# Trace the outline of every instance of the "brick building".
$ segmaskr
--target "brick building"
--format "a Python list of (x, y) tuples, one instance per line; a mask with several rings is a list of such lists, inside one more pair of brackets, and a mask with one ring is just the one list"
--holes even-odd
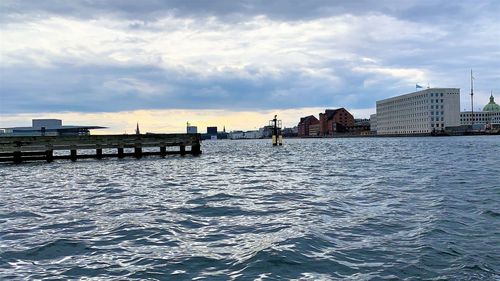
[(299, 137), (312, 136), (317, 136), (319, 132), (318, 131), (319, 121), (315, 116), (311, 115), (310, 116), (302, 117), (298, 125), (298, 135)]
[(325, 110), (325, 113), (319, 113), (319, 120), (319, 134), (322, 136), (330, 136), (336, 133), (344, 133), (348, 132), (348, 128), (353, 127), (355, 124), (353, 115), (348, 112), (345, 108), (341, 108), (333, 110), (329, 109)]

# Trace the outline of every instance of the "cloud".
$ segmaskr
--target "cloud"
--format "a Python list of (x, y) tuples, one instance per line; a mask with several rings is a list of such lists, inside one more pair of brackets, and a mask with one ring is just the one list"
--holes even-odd
[(495, 1), (487, 1), (477, 4), (435, 1), (342, 1), (276, 1), (201, 1), (55, 1), (2, 1), (0, 7), (1, 37), (0, 114), (71, 111), (90, 112), (120, 112), (144, 109), (216, 109), (245, 111), (313, 107), (344, 106), (352, 108), (372, 108), (376, 100), (412, 91), (415, 83), (429, 83), (433, 86), (460, 87), (464, 94), (468, 84), (467, 72), (471, 67), (478, 73), (477, 96), (479, 101), (486, 100), (490, 90), (500, 93), (500, 42), (491, 39), (500, 37), (498, 14), (500, 5)]

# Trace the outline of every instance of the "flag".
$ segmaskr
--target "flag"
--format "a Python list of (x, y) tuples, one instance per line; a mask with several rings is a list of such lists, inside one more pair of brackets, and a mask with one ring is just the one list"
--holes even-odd
[(423, 87), (418, 84), (416, 84), (416, 89), (423, 88)]

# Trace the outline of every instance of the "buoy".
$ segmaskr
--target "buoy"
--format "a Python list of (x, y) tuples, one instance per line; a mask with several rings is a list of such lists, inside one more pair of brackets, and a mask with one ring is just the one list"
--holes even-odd
[(273, 146), (281, 145), (283, 144), (283, 140), (281, 130), (282, 121), (277, 119), (277, 115), (275, 115), (273, 120), (272, 118), (269, 123), (273, 130), (271, 131), (273, 132), (272, 137), (272, 142)]

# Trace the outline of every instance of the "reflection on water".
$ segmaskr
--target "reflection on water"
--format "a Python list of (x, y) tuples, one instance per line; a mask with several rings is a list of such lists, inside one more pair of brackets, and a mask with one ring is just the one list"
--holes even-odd
[(51, 164), (39, 163), (0, 166), (0, 279), (84, 278), (141, 280), (146, 279), (267, 279), (271, 280), (300, 278), (313, 280), (342, 278), (366, 280), (381, 278), (391, 279), (408, 278), (417, 280), (428, 278), (457, 279), (499, 279), (500, 212), (500, 137), (452, 137), (446, 138), (386, 138), (285, 140), (284, 147), (272, 147), (269, 140), (227, 141), (205, 141), (201, 157), (180, 157), (110, 160), (57, 161)]

